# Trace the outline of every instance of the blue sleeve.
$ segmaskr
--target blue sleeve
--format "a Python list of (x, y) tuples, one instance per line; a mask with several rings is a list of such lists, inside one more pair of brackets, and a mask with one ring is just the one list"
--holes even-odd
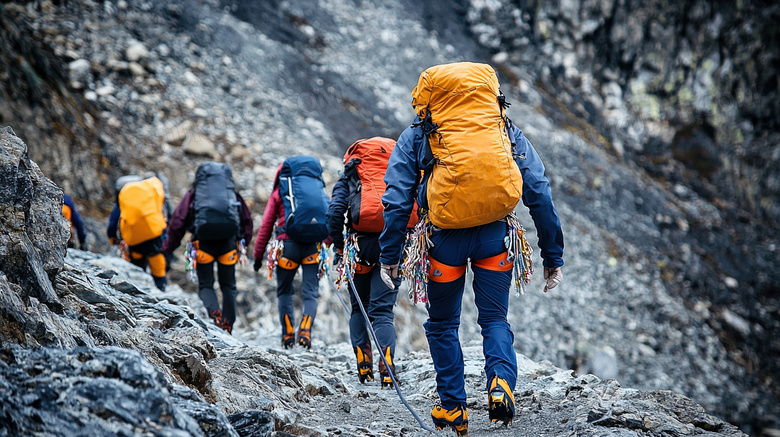
[(120, 216), (120, 210), (118, 205), (115, 205), (110, 215), (108, 224), (107, 233), (108, 238), (118, 238), (117, 229), (118, 231), (118, 224)]
[(385, 226), (379, 240), (381, 250), (380, 263), (389, 265), (400, 264), (403, 246), (405, 239), (406, 227), (414, 206), (421, 166), (421, 153), (423, 141), (421, 129), (409, 127), (401, 134), (391, 155), (385, 176), (386, 190), (382, 198)]
[(329, 234), (337, 248), (343, 248), (344, 216), (348, 208), (347, 201), (349, 197), (349, 186), (346, 175), (342, 175), (333, 188), (330, 205), (328, 210), (327, 217), (328, 228)]
[(84, 228), (82, 219), (80, 215), (76, 209), (71, 197), (68, 195), (64, 195), (64, 203), (70, 208), (71, 212), (71, 222), (76, 230), (78, 239), (81, 247), (83, 248), (86, 238), (86, 234)]
[(521, 172), (523, 183), (522, 201), (529, 211), (537, 231), (538, 240), (544, 267), (550, 267), (563, 266), (563, 255), (564, 241), (560, 221), (553, 202), (550, 184), (545, 174), (545, 167), (533, 146), (518, 128), (514, 127), (512, 131), (514, 136), (515, 160)]

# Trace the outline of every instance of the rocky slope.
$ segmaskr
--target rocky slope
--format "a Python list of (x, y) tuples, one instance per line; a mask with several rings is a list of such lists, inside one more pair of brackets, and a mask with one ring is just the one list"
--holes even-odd
[[(67, 225), (60, 215), (61, 191), (28, 159), (26, 147), (8, 128), (0, 130), (2, 175), (13, 176), (0, 178), (0, 227), (4, 239), (0, 240), (0, 339), (4, 346), (0, 350), (0, 435), (42, 435), (271, 436), (382, 435), (415, 436), (429, 435), (390, 390), (382, 390), (374, 383), (358, 384), (350, 346), (345, 342), (315, 343), (313, 350), (280, 350), (275, 334), (245, 342), (232, 337), (202, 319), (206, 312), (196, 297), (173, 285), (164, 293), (156, 289), (147, 273), (114, 256), (71, 250), (63, 257)], [(466, 379), (471, 402), (470, 435), (616, 435), (637, 436), (678, 435), (745, 436), (738, 428), (713, 416), (686, 397), (669, 391), (641, 391), (622, 388), (618, 382), (586, 374), (576, 376), (547, 362), (536, 363), (519, 354), (519, 381), (515, 392), (519, 419), (509, 428), (488, 426), (483, 389), (485, 383), (480, 344), (466, 345)], [(431, 360), (423, 351), (398, 356), (399, 378), (409, 403), (428, 423), (427, 412), (436, 397)], [(50, 241), (48, 245), (21, 244), (29, 239)], [(47, 272), (30, 279), (29, 269)]]
[[(30, 146), (30, 155), (54, 181), (75, 197), (87, 213), (93, 250), (106, 251), (102, 220), (112, 205), (112, 179), (122, 173), (156, 171), (169, 176), (174, 202), (186, 191), (197, 164), (207, 158), (231, 163), (245, 197), (260, 213), (277, 163), (291, 153), (310, 153), (322, 158), (330, 182), (335, 178), (341, 151), (356, 138), (379, 134), (395, 137), (410, 121), (409, 93), (422, 69), (435, 63), (466, 59), (490, 61), (498, 67), (513, 106), (508, 111), (545, 159), (566, 234), (566, 281), (558, 292), (542, 296), (540, 278), (533, 278), (532, 291), (511, 304), (518, 353), (646, 390), (668, 389), (683, 394), (754, 435), (777, 424), (778, 288), (775, 175), (776, 128), (771, 119), (773, 98), (733, 100), (714, 116), (710, 103), (758, 82), (763, 88), (751, 95), (774, 96), (768, 76), (775, 58), (768, 18), (777, 8), (748, 2), (735, 14), (700, 2), (687, 4), (616, 2), (519, 2), (358, 2), (124, 1), (100, 3), (76, 0), (57, 7), (50, 3), (6, 3), (1, 7), (0, 124), (10, 124)], [(241, 272), (242, 310), (236, 337), (251, 343), (277, 334), (272, 282)], [(402, 353), (427, 349), (419, 325), (425, 312), (400, 298), (397, 314)], [(345, 341), (339, 304), (326, 286), (316, 328), (323, 338)], [(480, 338), (475, 325), (465, 322), (461, 332), (467, 341)], [(191, 289), (177, 263), (173, 277), (186, 291)], [(711, 27), (717, 35), (718, 47), (699, 35)], [(729, 155), (737, 143), (738, 161), (711, 157)], [(718, 51), (717, 68), (704, 65)], [(729, 64), (735, 85), (724, 82)], [(748, 69), (750, 57), (762, 68)], [(474, 316), (469, 301), (465, 317)]]

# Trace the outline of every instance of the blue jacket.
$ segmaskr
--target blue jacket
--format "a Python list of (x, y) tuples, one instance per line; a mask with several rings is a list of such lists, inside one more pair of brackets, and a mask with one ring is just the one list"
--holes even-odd
[[(407, 221), (412, 210), (416, 194), (418, 204), (423, 208), (426, 204), (426, 195), (427, 181), (421, 181), (420, 174), (426, 167), (426, 154), (427, 144), (421, 127), (410, 126), (401, 134), (391, 155), (385, 179), (387, 188), (383, 198), (385, 227), (380, 237), (381, 254), (380, 262), (384, 264), (398, 264), (401, 260)], [(550, 185), (545, 173), (545, 167), (532, 145), (516, 126), (512, 126), (510, 133), (514, 147), (514, 156), (523, 178), (522, 202), (529, 210), (537, 230), (538, 242), (545, 267), (557, 267), (563, 265), (563, 254), (564, 240), (559, 218), (553, 203)]]

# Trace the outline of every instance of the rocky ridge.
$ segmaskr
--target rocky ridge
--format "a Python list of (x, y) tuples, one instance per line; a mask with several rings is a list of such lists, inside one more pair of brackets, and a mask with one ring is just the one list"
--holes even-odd
[[(482, 11), (486, 2), (386, 2), (380, 5), (347, 1), (311, 2), (108, 2), (72, 1), (58, 8), (49, 3), (3, 6), (3, 36), (28, 49), (18, 58), (3, 45), (3, 94), (0, 115), (29, 141), (31, 155), (55, 181), (96, 213), (90, 224), (94, 250), (102, 250), (103, 223), (98, 220), (111, 206), (111, 181), (118, 174), (157, 170), (170, 176), (174, 201), (187, 189), (196, 165), (204, 159), (220, 159), (232, 164), (244, 196), (258, 209), (267, 197), (273, 172), (280, 159), (291, 153), (314, 153), (324, 161), (328, 178), (335, 178), (340, 150), (357, 137), (380, 134), (394, 137), (409, 121), (408, 94), (420, 70), (437, 62), (494, 58), (513, 104), (508, 112), (537, 147), (547, 166), (567, 239), (566, 282), (559, 292), (545, 296), (535, 292), (513, 301), (511, 319), (520, 353), (583, 373), (592, 372), (644, 390), (669, 389), (683, 393), (728, 420), (756, 433), (778, 417), (771, 366), (775, 355), (778, 306), (772, 290), (777, 255), (775, 234), (750, 221), (733, 228), (743, 214), (689, 183), (688, 178), (662, 178), (633, 163), (634, 147), (623, 135), (630, 126), (616, 127), (607, 144), (587, 133), (589, 124), (561, 108), (577, 108), (577, 93), (545, 82), (544, 67), (566, 53), (570, 15), (556, 13), (557, 4), (543, 5), (539, 13), (553, 24), (551, 57), (535, 47), (536, 39), (500, 54), (481, 30), (503, 35), (513, 30)], [(242, 309), (236, 336), (251, 341), (276, 332), (272, 284), (254, 275), (240, 274)], [(425, 312), (400, 299), (397, 315), (403, 353), (427, 348), (418, 327)], [(316, 329), (342, 340), (338, 302), (325, 298)], [(630, 106), (609, 82), (624, 83), (605, 72), (603, 109), (622, 119)], [(480, 338), (474, 325), (464, 323), (462, 334), (467, 341)], [(513, 60), (517, 53), (536, 57), (530, 62)], [(22, 59), (32, 68), (17, 68), (16, 59)], [(176, 266), (182, 288), (190, 287)], [(473, 316), (473, 307), (467, 305), (464, 318)], [(537, 273), (531, 289), (541, 288)], [(626, 146), (616, 154), (618, 139)], [(511, 10), (497, 18), (515, 17)]]
[[(68, 224), (59, 218), (62, 193), (26, 157), (25, 145), (7, 128), (0, 131), (4, 149), (16, 152), (0, 156), (3, 169), (22, 158), (16, 178), (0, 180), (1, 204), (0, 229), (13, 240), (2, 240), (0, 283), (0, 337), (4, 346), (0, 350), (0, 435), (115, 435), (202, 436), (329, 435), (426, 435), (390, 390), (381, 390), (376, 384), (360, 385), (352, 368), (352, 350), (347, 343), (315, 344), (314, 350), (282, 350), (273, 334), (247, 343), (226, 334), (203, 319), (205, 311), (197, 298), (172, 285), (166, 292), (159, 292), (145, 272), (114, 256), (71, 250), (63, 257), (65, 240), (31, 249), (26, 260), (31, 264), (48, 262), (48, 275), (32, 279), (42, 288), (51, 287), (55, 294), (46, 302), (26, 293), (30, 286), (17, 276), (29, 265), (7, 263), (14, 256), (9, 241), (22, 241), (30, 232), (54, 242), (64, 234)], [(604, 435), (704, 435), (743, 436), (739, 429), (705, 412), (703, 408), (681, 395), (666, 391), (644, 392), (623, 388), (614, 380), (602, 380), (593, 375), (580, 375), (518, 355), (520, 371), (516, 392), (518, 419), (511, 428), (488, 427), (482, 392), (486, 383), (479, 344), (465, 345), (468, 390), (471, 400), (470, 435)], [(399, 377), (409, 403), (425, 417), (436, 395), (431, 359), (422, 351), (398, 357)], [(23, 226), (11, 226), (18, 215), (24, 215)], [(42, 220), (52, 224), (44, 229), (32, 226)], [(35, 191), (38, 203), (29, 202)]]

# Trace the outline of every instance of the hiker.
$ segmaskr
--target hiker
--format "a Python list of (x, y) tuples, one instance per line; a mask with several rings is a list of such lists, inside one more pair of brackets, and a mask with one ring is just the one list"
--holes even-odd
[[(377, 351), (385, 356), (389, 370), (381, 360), (377, 360), (382, 388), (392, 386), (391, 372), (395, 376), (394, 358), (396, 339), (393, 310), (397, 296), (397, 287), (401, 281), (399, 277), (393, 280), (394, 286), (388, 286), (382, 281), (378, 266), (380, 250), (379, 245), (379, 236), (384, 226), (381, 198), (385, 191), (384, 177), (390, 156), (395, 146), (395, 140), (379, 137), (355, 141), (344, 154), (344, 171), (333, 188), (328, 216), (328, 230), (338, 257), (351, 256), (352, 250), (344, 254), (345, 240), (355, 248), (354, 258), (343, 267), (354, 266), (353, 279), (357, 295), (350, 291), (351, 311), (349, 322), (351, 344), (356, 355), (358, 376), (360, 383), (374, 380), (371, 343), (365, 319), (360, 309), (358, 298), (362, 304), (378, 339)], [(407, 227), (412, 227), (417, 223), (417, 215), (413, 214)]]
[(71, 236), (67, 244), (68, 249), (75, 247), (74, 236), (76, 236), (81, 250), (88, 250), (86, 243), (86, 235), (81, 217), (76, 208), (72, 198), (68, 195), (64, 193), (63, 200), (63, 215), (68, 219), (71, 224)]
[[(168, 231), (168, 237), (163, 246), (163, 253), (169, 256), (179, 247), (182, 239), (187, 231), (191, 231), (191, 244), (195, 251), (195, 269), (197, 273), (199, 294), (209, 316), (217, 325), (231, 335), (236, 318), (236, 300), (238, 293), (236, 285), (235, 266), (239, 259), (241, 249), (246, 247), (253, 234), (253, 224), (250, 210), (241, 195), (236, 191), (231, 169), (227, 164), (215, 162), (204, 162), (197, 168), (192, 187), (182, 198), (172, 215)], [(223, 298), (221, 307), (214, 288), (214, 264), (215, 260), (217, 265), (217, 277)]]
[(563, 235), (544, 167), (534, 148), (519, 129), (503, 114), (507, 104), (499, 90), (497, 75), (489, 65), (464, 62), (431, 67), (423, 72), (412, 94), (416, 117), (415, 122), (401, 134), (390, 159), (385, 179), (387, 187), (383, 197), (385, 228), (379, 239), (382, 250), (380, 258), (382, 276), (388, 286), (395, 284), (408, 220), (416, 198), (422, 215), (415, 231), (422, 230), (422, 237), (432, 244), (427, 249), (427, 320), (424, 327), (436, 373), (437, 389), (441, 403), (433, 408), (431, 416), (436, 428), (452, 428), (459, 435), (467, 435), (468, 426), (463, 357), (458, 335), (466, 269), (469, 262), (474, 275), (473, 287), (483, 341), (490, 422), (502, 421), (505, 425), (512, 421), (515, 410), (513, 394), (517, 373), (516, 355), (513, 346), (513, 333), (507, 321), (509, 294), (514, 264), (520, 257), (510, 257), (505, 241), (514, 241), (513, 211), (520, 199), (529, 210), (537, 231), (544, 265), (545, 291), (555, 288), (562, 279)]
[(254, 269), (256, 273), (261, 268), (267, 245), (274, 231), (276, 235), (269, 253), (269, 280), (276, 270), (278, 307), (282, 336), (282, 347), (291, 349), (296, 342), (295, 321), (293, 301), (293, 280), (300, 265), (302, 272), (301, 292), (303, 304), (297, 334), (297, 343), (303, 347), (311, 349), (311, 332), (317, 310), (319, 281), (320, 243), (328, 237), (326, 218), (329, 200), (325, 192), (321, 164), (315, 157), (301, 155), (288, 158), (277, 169), (272, 193), (264, 211), (262, 222), (258, 230), (254, 251)]
[(164, 292), (166, 284), (166, 260), (162, 253), (163, 241), (166, 235), (167, 222), (164, 214), (165, 192), (163, 182), (156, 176), (144, 179), (136, 175), (129, 175), (118, 178), (115, 184), (117, 200), (109, 218), (107, 233), (111, 245), (119, 245), (124, 259), (145, 270), (148, 265), (156, 287)]

